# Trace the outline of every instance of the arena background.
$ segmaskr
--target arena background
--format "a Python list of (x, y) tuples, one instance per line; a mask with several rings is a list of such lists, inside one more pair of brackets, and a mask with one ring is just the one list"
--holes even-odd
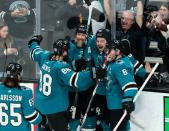
[[(73, 8), (70, 14), (66, 13), (69, 8), (67, 5), (67, 0), (30, 0), (31, 5), (35, 5), (35, 6), (37, 13), (35, 20), (36, 24), (34, 29), (34, 33), (37, 34), (41, 34), (45, 37), (42, 43), (42, 48), (44, 48), (48, 50), (51, 50), (53, 41), (59, 38), (64, 38), (65, 36), (69, 36), (72, 38), (74, 35), (74, 29), (69, 29), (67, 26), (67, 20), (73, 16), (78, 16), (78, 14), (77, 9), (81, 11), (84, 16), (83, 17), (87, 19), (88, 17), (88, 10), (85, 10), (81, 8), (81, 6), (82, 2), (80, 1), (74, 10)], [(143, 92), (140, 97), (136, 103), (136, 110), (132, 113), (133, 117), (133, 119), (131, 122), (131, 131), (168, 131), (169, 129), (169, 87), (167, 86), (165, 87), (153, 88), (149, 88), (144, 91)], [(31, 73), (28, 65), (24, 72), (28, 71), (27, 76), (23, 76), (23, 81), (22, 85), (24, 85), (27, 87), (31, 88), (33, 91), (36, 86), (36, 82), (39, 77), (39, 71), (35, 64), (34, 67), (34, 72), (33, 76), (28, 74), (32, 74)], [(120, 12), (126, 9), (130, 9), (133, 6), (134, 0), (118, 0), (118, 6), (115, 8), (117, 12)], [(159, 2), (164, 1), (168, 2), (168, 0), (149, 0), (149, 4), (159, 5)], [(1, 0), (2, 6), (1, 4), (2, 7), (4, 2), (4, 4), (9, 0)], [(159, 58), (153, 61), (153, 62), (157, 60), (161, 61), (161, 59)], [(114, 34), (114, 29), (112, 29), (112, 34)], [(148, 61), (153, 59), (147, 59)], [(4, 62), (2, 59), (0, 62)], [(145, 2), (145, 0), (142, 1)]]

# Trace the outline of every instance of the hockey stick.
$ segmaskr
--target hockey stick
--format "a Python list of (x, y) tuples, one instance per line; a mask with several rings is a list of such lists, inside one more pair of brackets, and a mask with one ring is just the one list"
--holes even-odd
[[(148, 82), (155, 71), (159, 65), (159, 63), (157, 62), (150, 73), (146, 79), (137, 93), (133, 100), (134, 103), (140, 95), (142, 91)], [(122, 116), (113, 130), (113, 131), (117, 131), (118, 128), (126, 116), (127, 115), (127, 111), (125, 110), (123, 115)]]
[[(91, 6), (91, 2), (89, 0), (85, 0), (86, 3), (89, 7), (89, 14), (87, 24), (87, 29), (86, 33), (87, 39), (86, 39), (88, 43), (88, 36), (90, 25), (91, 21), (90, 23), (93, 9), (93, 7)], [(72, 108), (72, 119), (75, 119), (76, 111), (77, 107), (76, 109), (78, 97), (78, 93), (79, 91), (77, 87), (76, 91), (74, 105)]]
[(93, 9), (93, 7), (90, 3), (89, 10), (89, 14), (87, 23), (87, 27), (86, 36), (88, 36), (89, 32), (89, 31), (91, 20)]
[[(97, 82), (92, 94), (91, 99), (90, 97), (89, 103), (85, 112), (85, 114), (81, 122), (81, 125), (78, 126), (76, 131), (81, 131), (83, 127), (87, 117), (89, 111), (92, 103), (97, 90), (98, 86), (100, 82), (100, 78)], [(102, 67), (104, 70), (106, 68), (107, 60), (107, 58), (106, 58)]]
[(137, 121), (134, 116), (131, 114), (130, 118), (131, 122), (141, 129), (144, 130), (145, 128), (142, 124), (141, 125), (139, 121), (138, 123), (138, 119)]

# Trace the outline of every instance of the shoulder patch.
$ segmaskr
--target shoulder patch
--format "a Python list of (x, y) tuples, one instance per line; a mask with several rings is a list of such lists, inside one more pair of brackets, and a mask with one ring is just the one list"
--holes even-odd
[(31, 107), (34, 106), (34, 99), (32, 98), (30, 99), (29, 100), (29, 104)]

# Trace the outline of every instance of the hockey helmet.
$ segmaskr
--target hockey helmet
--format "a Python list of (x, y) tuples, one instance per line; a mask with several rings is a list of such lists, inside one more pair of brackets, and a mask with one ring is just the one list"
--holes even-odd
[(109, 49), (119, 49), (123, 54), (127, 56), (128, 55), (131, 53), (131, 48), (130, 41), (127, 39), (123, 39), (119, 40), (115, 40), (109, 45)]
[(110, 30), (106, 29), (99, 29), (96, 34), (96, 38), (101, 37), (101, 38), (105, 38), (108, 44), (111, 40), (111, 35)]
[(63, 39), (59, 39), (55, 41), (54, 42), (53, 46), (54, 54), (58, 55), (62, 55), (64, 51), (67, 51), (68, 49), (68, 42), (67, 42)]
[(9, 63), (6, 68), (6, 73), (7, 77), (13, 78), (17, 78), (18, 75), (22, 75), (22, 66), (20, 64), (16, 63)]
[(81, 24), (77, 26), (79, 27), (76, 28), (76, 33), (81, 33), (86, 34), (87, 30), (87, 26), (85, 24)]

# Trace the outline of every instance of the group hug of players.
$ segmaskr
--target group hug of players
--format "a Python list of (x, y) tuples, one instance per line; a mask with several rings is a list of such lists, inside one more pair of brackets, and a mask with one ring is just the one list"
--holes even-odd
[[(99, 29), (95, 36), (87, 36), (87, 26), (82, 24), (77, 27), (74, 40), (66, 41), (63, 39), (56, 40), (53, 44), (53, 51), (48, 51), (41, 48), (40, 44), (42, 40), (42, 36), (36, 35), (27, 43), (30, 50), (30, 58), (38, 64), (40, 71), (40, 78), (34, 94), (34, 100), (31, 89), (19, 86), (19, 83), (21, 79), (22, 71), (21, 65), (14, 63), (9, 63), (6, 68), (6, 77), (0, 86), (0, 131), (30, 131), (31, 127), (30, 123), (38, 125), (37, 130), (44, 131), (75, 131), (79, 130), (86, 131), (112, 131), (123, 114), (124, 110), (126, 110), (128, 115), (119, 126), (118, 131), (128, 131), (130, 127), (129, 121), (131, 112), (135, 109), (133, 99), (139, 89), (134, 79), (134, 75), (138, 75), (144, 80), (148, 74), (140, 63), (134, 58), (130, 52), (130, 43), (128, 39), (114, 40), (112, 42), (110, 31), (106, 29)], [(87, 118), (82, 122), (87, 108), (90, 108), (87, 112)], [(92, 93), (96, 87), (96, 94)], [(90, 104), (89, 102), (92, 96), (94, 96)]]

